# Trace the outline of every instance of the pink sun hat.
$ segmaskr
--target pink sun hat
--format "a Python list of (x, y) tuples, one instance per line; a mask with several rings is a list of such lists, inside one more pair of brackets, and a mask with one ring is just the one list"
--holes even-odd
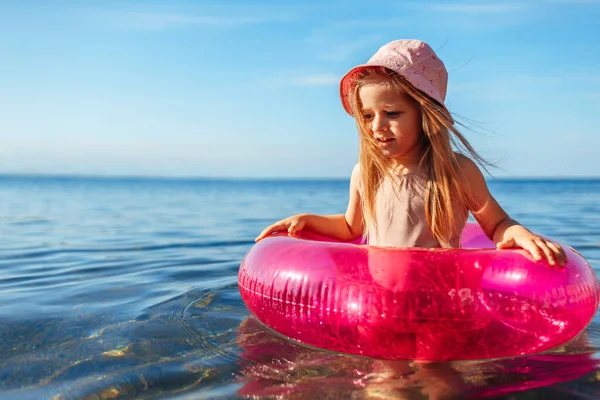
[(387, 68), (401, 75), (412, 85), (432, 98), (445, 107), (444, 102), (446, 94), (448, 74), (444, 64), (437, 56), (432, 48), (424, 41), (409, 39), (403, 39), (390, 42), (384, 45), (364, 64), (359, 65), (353, 68), (342, 77), (340, 84), (340, 95), (343, 106), (347, 113), (353, 116), (350, 104), (349, 95), (354, 86), (355, 78), (360, 71), (369, 66), (378, 66)]

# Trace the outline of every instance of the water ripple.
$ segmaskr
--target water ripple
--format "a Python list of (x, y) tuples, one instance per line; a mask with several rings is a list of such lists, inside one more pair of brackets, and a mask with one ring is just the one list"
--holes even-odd
[[(254, 243), (253, 238), (270, 222), (297, 212), (337, 213), (345, 208), (348, 181), (251, 182), (245, 181), (25, 178), (0, 178), (0, 230), (4, 235), (0, 247), (0, 396), (4, 399), (172, 398), (177, 399), (285, 398), (290, 399), (339, 398), (368, 399), (394, 398), (419, 399), (440, 395), (476, 398), (511, 395), (510, 399), (553, 398), (587, 399), (599, 397), (597, 360), (600, 348), (600, 320), (597, 316), (581, 338), (552, 353), (514, 359), (441, 364), (425, 367), (405, 362), (385, 362), (309, 349), (283, 339), (254, 320), (242, 302), (236, 285), (239, 262)], [(598, 207), (600, 182), (493, 182), (489, 186), (506, 210), (534, 230), (570, 243), (588, 259), (596, 271), (600, 269), (600, 239)]]
[(249, 246), (255, 243), (253, 240), (241, 240), (237, 241), (226, 241), (204, 242), (180, 243), (174, 243), (162, 245), (152, 245), (118, 248), (64, 248), (52, 250), (26, 252), (6, 255), (3, 257), (5, 260), (32, 259), (56, 256), (57, 255), (73, 253), (99, 253), (103, 254), (110, 253), (130, 252), (149, 251), (155, 251), (186, 248), (215, 248), (237, 246)]

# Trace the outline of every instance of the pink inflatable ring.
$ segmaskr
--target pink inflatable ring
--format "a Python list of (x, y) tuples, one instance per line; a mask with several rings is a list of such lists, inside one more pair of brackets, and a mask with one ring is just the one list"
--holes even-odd
[(600, 298), (600, 290), (595, 274), (584, 258), (573, 249), (563, 244), (569, 260), (565, 268), (552, 267), (544, 262), (535, 262), (525, 250), (497, 250), (476, 224), (469, 223), (464, 229), (461, 249), (400, 249), (339, 242), (305, 233), (301, 239), (276, 234), (259, 242), (250, 249), (240, 266), (238, 281), (241, 297), (251, 312), (269, 328), (301, 343), (333, 351), (377, 358), (441, 361), (508, 357), (542, 352), (557, 347), (574, 338), (586, 328), (597, 310)]

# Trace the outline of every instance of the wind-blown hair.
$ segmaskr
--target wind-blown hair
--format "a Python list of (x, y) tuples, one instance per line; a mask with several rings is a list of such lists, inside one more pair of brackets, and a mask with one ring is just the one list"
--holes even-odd
[(349, 96), (353, 114), (359, 131), (359, 157), (362, 210), (365, 233), (376, 226), (375, 197), (380, 185), (385, 177), (391, 177), (392, 160), (383, 156), (371, 131), (364, 119), (359, 94), (360, 88), (366, 84), (381, 81), (381, 77), (386, 78), (390, 88), (400, 94), (405, 93), (410, 96), (421, 111), (422, 129), (423, 153), (419, 163), (419, 169), (427, 172), (428, 179), (425, 203), (427, 221), (435, 239), (444, 247), (451, 247), (452, 238), (458, 236), (452, 204), (453, 197), (466, 207), (470, 207), (470, 196), (465, 185), (456, 151), (466, 152), (476, 161), (482, 164), (487, 164), (472, 147), (464, 136), (455, 128), (453, 119), (447, 109), (424, 93), (414, 87), (398, 74), (384, 67), (367, 67), (359, 72), (355, 79), (355, 85)]

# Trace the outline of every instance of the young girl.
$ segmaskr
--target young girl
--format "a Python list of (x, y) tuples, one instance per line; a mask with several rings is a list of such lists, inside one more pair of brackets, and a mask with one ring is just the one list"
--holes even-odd
[(264, 229), (256, 239), (258, 241), (275, 232), (286, 230), (293, 236), (304, 229), (343, 241), (353, 240), (365, 234), (370, 245), (399, 247), (450, 248), (459, 246), (461, 232), (470, 211), (485, 233), (495, 242), (498, 249), (520, 247), (529, 251), (538, 262), (544, 255), (550, 265), (564, 265), (567, 257), (560, 246), (533, 233), (509, 217), (489, 192), (483, 175), (471, 158), (454, 151), (452, 146), (462, 145), (474, 160), (484, 163), (465, 138), (454, 126), (454, 122), (444, 103), (447, 84), (447, 72), (443, 63), (428, 44), (417, 40), (396, 40), (380, 48), (367, 63), (354, 67), (342, 78), (340, 86), (341, 101), (346, 111), (355, 118), (359, 133), (359, 161), (351, 173), (349, 203), (345, 214), (335, 215), (298, 214), (279, 221)]

